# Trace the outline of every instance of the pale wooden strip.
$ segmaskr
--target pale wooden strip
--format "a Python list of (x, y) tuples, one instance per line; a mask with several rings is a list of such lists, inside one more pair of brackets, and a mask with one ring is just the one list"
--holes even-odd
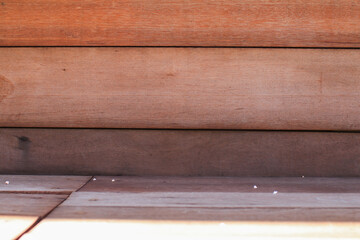
[(360, 193), (360, 178), (323, 178), (305, 177), (305, 176), (289, 178), (249, 177), (246, 178), (242, 177), (140, 177), (96, 176), (96, 181), (91, 181), (80, 190), (82, 192), (111, 192), (115, 193), (120, 192), (198, 192), (239, 192), (268, 193), (276, 190), (282, 193), (286, 192), (289, 193), (293, 192), (306, 193)]
[(360, 28), (358, 24), (360, 20), (360, 3), (355, 0), (294, 0), (290, 1), (284, 0), (216, 0), (189, 1), (181, 0), (164, 1), (160, 0), (143, 0), (121, 1), (91, 0), (84, 1), (66, 0), (36, 0), (30, 1), (8, 0), (2, 0), (0, 7), (1, 14), (0, 37), (0, 45), (7, 46), (19, 45), (26, 46), (65, 46), (77, 46), (81, 45), (92, 46), (201, 46), (276, 46), (299, 47), (359, 47)]
[(0, 239), (4, 240), (8, 240), (15, 239), (21, 235), (24, 232), (31, 226), (35, 223), (38, 218), (39, 217), (33, 216), (12, 216), (0, 215)]
[(120, 193), (98, 192), (75, 192), (61, 205), (66, 206), (110, 206), (133, 207), (200, 207), (223, 208), (240, 208), (253, 207), (266, 208), (270, 207), (277, 208), (307, 208), (311, 207), (316, 208), (360, 208), (360, 194), (350, 193), (283, 193), (279, 192), (275, 194), (272, 192), (266, 193), (218, 192), (158, 192), (136, 193), (130, 193), (124, 192)]
[(360, 50), (308, 49), (264, 49), (212, 48), (0, 48), (0, 55), (0, 99), (0, 127), (62, 127), (137, 128), (184, 128), (247, 129), (327, 130), (360, 130), (360, 66)]
[(274, 222), (278, 221), (295, 222), (360, 222), (360, 208), (270, 208), (206, 208), (202, 207), (198, 208), (166, 207), (131, 207), (101, 206), (60, 206), (47, 217), (50, 219), (80, 219), (92, 221), (103, 220), (155, 220), (170, 221), (174, 220), (179, 221), (268, 221)]
[[(229, 131), (155, 130), (53, 129), (0, 129), (0, 173), (24, 174), (89, 175), (133, 175), (142, 176), (146, 175), (159, 176), (250, 176), (257, 177), (272, 176), (311, 177), (360, 177), (360, 133), (354, 133), (259, 131)], [(349, 180), (348, 184), (335, 184), (331, 181), (324, 187), (314, 184), (311, 188), (317, 192), (322, 192), (321, 188), (337, 192), (338, 189), (349, 192), (358, 189), (358, 185)], [(266, 186), (271, 187), (270, 183), (261, 183), (261, 189)], [(130, 182), (125, 182), (130, 189), (135, 185)]]
[(0, 175), (0, 194), (5, 192), (10, 193), (48, 193), (69, 194), (72, 192), (77, 190), (87, 182), (91, 177), (87, 176), (63, 176), (29, 175)]
[(284, 222), (202, 222), (184, 221), (180, 222), (172, 221), (138, 221), (90, 220), (74, 219), (48, 219), (41, 222), (38, 227), (22, 238), (27, 240), (32, 239), (40, 240), (45, 239), (110, 239), (116, 236), (126, 239), (175, 239), (179, 240), (192, 239), (200, 240), (225, 239), (248, 239), (255, 240), (266, 239), (268, 240), (283, 239), (359, 239), (360, 235), (360, 224), (357, 222), (350, 223), (332, 222), (298, 222), (294, 223)]

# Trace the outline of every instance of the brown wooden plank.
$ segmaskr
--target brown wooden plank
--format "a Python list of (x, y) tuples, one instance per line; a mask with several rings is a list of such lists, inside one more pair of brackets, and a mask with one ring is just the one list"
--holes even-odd
[[(310, 177), (360, 177), (360, 133), (322, 132), (255, 131), (156, 130), (64, 129), (36, 129), (6, 128), (0, 130), (0, 174), (50, 174), (67, 175), (71, 174), (96, 175), (115, 175), (190, 176), (269, 176)], [(327, 189), (334, 189), (330, 185)], [(359, 189), (352, 184), (355, 189)], [(345, 185), (342, 189), (347, 189)]]
[[(281, 238), (292, 239), (317, 239), (321, 238), (330, 239), (357, 239), (360, 235), (359, 226), (360, 212), (359, 188), (356, 193), (309, 193), (313, 188), (311, 182), (317, 187), (322, 184), (326, 190), (329, 183), (339, 187), (347, 182), (351, 185), (355, 184), (355, 179), (313, 179), (305, 185), (301, 192), (256, 193), (241, 190), (241, 185), (237, 191), (227, 185), (229, 178), (206, 178), (208, 185), (200, 179), (184, 178), (164, 178), (158, 182), (159, 178), (131, 178), (125, 177), (123, 182), (118, 178), (113, 181), (97, 183), (110, 178), (100, 176), (94, 181), (88, 183), (92, 188), (84, 188), (79, 192), (75, 192), (61, 206), (56, 209), (30, 233), (26, 234), (24, 239), (45, 239), (55, 232), (57, 237), (61, 239), (76, 237), (95, 239), (103, 238), (121, 232), (122, 237), (134, 239), (190, 239), (277, 239)], [(277, 178), (279, 179), (257, 179), (258, 183), (268, 181), (288, 187), (288, 192), (298, 182), (301, 186), (301, 179)], [(164, 181), (174, 186), (175, 191), (163, 192), (158, 192), (159, 189), (167, 189)], [(137, 181), (138, 189), (142, 183), (143, 191), (133, 192), (132, 189)], [(243, 183), (249, 180), (232, 178), (232, 183)], [(224, 186), (222, 192), (218, 192), (220, 184)], [(126, 186), (120, 189), (118, 183)], [(214, 192), (208, 191), (214, 186)], [(88, 192), (88, 190), (97, 190), (97, 192)], [(148, 186), (144, 180), (149, 180)]]
[(34, 175), (0, 175), (0, 193), (41, 193), (64, 194), (68, 194), (81, 188), (90, 178), (85, 176), (56, 176)]
[(0, 193), (0, 198), (1, 202), (0, 207), (0, 239), (7, 240), (14, 239), (19, 236), (23, 233), (29, 228), (37, 221), (39, 217), (43, 217), (47, 214), (65, 199), (68, 195), (48, 194), (30, 194)]
[(249, 46), (321, 47), (360, 47), (360, 18), (359, 14), (360, 4), (358, 0), (296, 0), (290, 2), (286, 0), (217, 0), (198, 0), (194, 1), (176, 0), (169, 1), (157, 0), (110, 1), (100, 0), (77, 1), (73, 0), (37, 0), (31, 1), (9, 0), (2, 0), (0, 4), (1, 19), (0, 34), (0, 45), (5, 46), (44, 46), (72, 46), (76, 45), (97, 46)]
[(0, 127), (61, 127), (116, 128), (172, 128), (249, 129), (322, 130), (360, 130), (360, 66), (360, 50), (308, 49), (254, 49), (212, 48), (11, 48), (1, 48), (0, 53), (1, 84)]
[(141, 193), (152, 192), (226, 192), (259, 193), (271, 193), (275, 190), (281, 193), (360, 193), (360, 178), (334, 178), (294, 177), (290, 178), (248, 177), (247, 178), (241, 177), (133, 177), (101, 176), (97, 176), (79, 191), (84, 192), (110, 192), (114, 193), (121, 192)]
[(0, 193), (1, 200), (0, 209), (0, 215), (26, 216), (42, 216), (46, 214), (50, 211), (65, 199), (68, 195), (50, 194), (30, 194), (8, 193)]

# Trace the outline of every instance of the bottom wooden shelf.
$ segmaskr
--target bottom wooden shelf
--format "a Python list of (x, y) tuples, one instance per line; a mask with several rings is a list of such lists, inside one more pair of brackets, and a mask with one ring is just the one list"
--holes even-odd
[[(360, 178), (265, 178), (195, 177), (112, 177), (96, 176), (81, 188), (79, 184), (62, 204), (56, 206), (20, 239), (240, 239), (360, 239)], [(49, 191), (48, 195), (59, 193)], [(83, 178), (84, 184), (89, 179)], [(31, 189), (30, 185), (25, 188)]]

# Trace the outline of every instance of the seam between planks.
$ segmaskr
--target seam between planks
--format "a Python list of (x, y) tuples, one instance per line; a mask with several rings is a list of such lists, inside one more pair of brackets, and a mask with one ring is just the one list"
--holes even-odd
[[(15, 240), (19, 240), (20, 239), (26, 234), (36, 227), (43, 219), (45, 219), (56, 209), (70, 197), (72, 193), (77, 191), (84, 187), (93, 177), (94, 176), (91, 176), (88, 181), (87, 181), (83, 184), (77, 189), (67, 194), (67, 197), (58, 204), (55, 206), (49, 211), (44, 215), (43, 216), (39, 216), (35, 222), (22, 233), (16, 238), (15, 239)], [(56, 193), (55, 195), (57, 195)]]
[(350, 50), (359, 50), (360, 48), (360, 47), (304, 47), (296, 46), (292, 47), (286, 46), (288, 47), (276, 46), (183, 46), (179, 45), (171, 46), (161, 46), (151, 45), (147, 46), (145, 45), (141, 46), (131, 45), (109, 45), (105, 46), (101, 45), (68, 45), (70, 46), (64, 45), (28, 45), (24, 46), (20, 45), (14, 45), (6, 46), (2, 45), (0, 48), (252, 48), (267, 49), (271, 48), (282, 49), (332, 49), (337, 50), (335, 49)]

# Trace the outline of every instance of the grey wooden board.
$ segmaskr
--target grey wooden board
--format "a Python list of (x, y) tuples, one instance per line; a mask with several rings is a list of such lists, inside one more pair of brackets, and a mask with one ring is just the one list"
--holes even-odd
[(287, 177), (283, 178), (275, 177), (138, 177), (116, 176), (96, 176), (96, 181), (91, 181), (80, 190), (82, 192), (169, 192), (255, 192), (268, 193), (276, 190), (282, 193), (284, 192), (331, 193), (360, 193), (360, 178), (319, 178), (302, 176), (300, 177)]
[(8, 192), (9, 193), (46, 193), (69, 194), (72, 192), (77, 190), (85, 184), (91, 177), (83, 176), (56, 176), (34, 175), (0, 175), (0, 193)]
[(4, 193), (0, 193), (0, 240), (14, 239), (19, 236), (35, 223), (39, 218), (44, 216), (51, 211), (67, 197), (67, 195), (51, 194), (34, 194)]
[(0, 198), (1, 202), (0, 207), (0, 215), (5, 215), (28, 216), (42, 216), (46, 214), (54, 208), (65, 199), (66, 199), (67, 195), (51, 194), (30, 194), (8, 193), (0, 193)]
[(257, 131), (165, 130), (78, 129), (42, 129), (0, 128), (0, 174), (44, 174), (67, 175), (104, 175), (199, 176), (249, 176), (262, 177), (266, 176), (289, 177), (311, 176), (318, 177), (360, 177), (360, 133), (328, 132)]
[(144, 220), (183, 221), (271, 221), (304, 222), (360, 222), (360, 208), (270, 208), (210, 208), (200, 207), (196, 208), (182, 207), (127, 207), (105, 206), (60, 206), (47, 218), (52, 219), (67, 219), (100, 220)]
[(300, 207), (329, 208), (360, 208), (360, 193), (356, 194), (352, 193), (335, 194), (329, 193), (280, 193), (276, 194), (270, 193), (248, 193), (226, 192), (159, 192), (137, 193), (81, 192), (75, 192), (69, 197), (67, 201), (63, 203), (63, 206), (111, 206), (134, 207), (205, 207), (220, 208), (259, 207)]
[[(79, 191), (74, 193), (35, 228), (22, 239), (71, 239), (75, 238), (88, 239), (108, 239), (117, 236), (128, 239), (266, 239), (358, 239), (360, 235), (360, 194), (356, 184), (359, 179), (295, 178), (173, 178), (161, 177), (109, 177), (97, 176), (95, 181), (91, 181)], [(258, 182), (258, 189), (253, 188), (252, 182)], [(272, 191), (282, 189), (276, 195)]]

